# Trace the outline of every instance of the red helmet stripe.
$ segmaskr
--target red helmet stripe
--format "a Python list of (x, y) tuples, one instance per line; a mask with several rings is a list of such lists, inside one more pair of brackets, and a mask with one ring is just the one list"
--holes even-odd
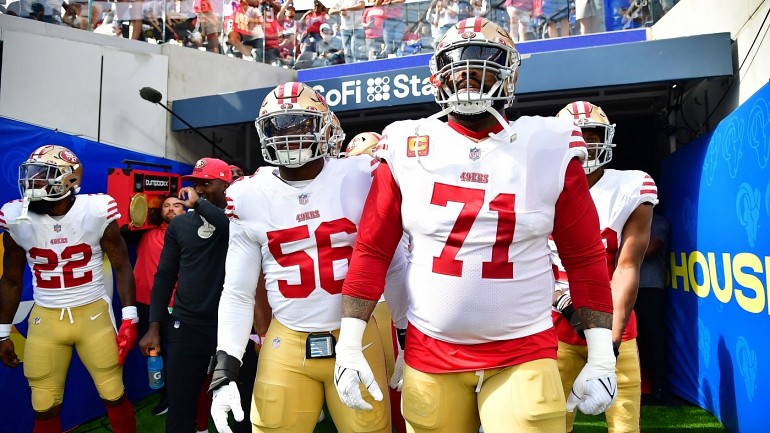
[(278, 86), (276, 98), (278, 103), (284, 103), (289, 102), (294, 104), (298, 103), (298, 98), (300, 90), (300, 83), (294, 81), (288, 89), (289, 84), (285, 83)]

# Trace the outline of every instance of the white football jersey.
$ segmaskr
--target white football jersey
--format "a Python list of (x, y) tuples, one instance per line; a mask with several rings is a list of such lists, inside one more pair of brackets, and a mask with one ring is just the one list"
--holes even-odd
[[(372, 174), (377, 162), (366, 156), (343, 159), (326, 159), (323, 170), (316, 178), (303, 187), (290, 186), (277, 176), (278, 168), (263, 167), (255, 175), (233, 183), (227, 192), (229, 201), (226, 213), (244, 230), (250, 241), (258, 245), (262, 255), (251, 260), (254, 266), (260, 266), (265, 276), (269, 303), (276, 319), (291, 329), (302, 332), (330, 331), (340, 328), (342, 286), (348, 267), (363, 208), (372, 180)], [(228, 261), (241, 259), (233, 256), (233, 231), (231, 228), (231, 247), (228, 253)], [(226, 292), (229, 284), (238, 285), (236, 278), (228, 274), (225, 283)]]
[[(602, 240), (607, 252), (608, 273), (611, 280), (614, 271), (621, 242), (622, 231), (628, 219), (640, 204), (647, 203), (657, 206), (658, 200), (656, 183), (646, 172), (635, 170), (623, 170), (605, 169), (604, 173), (597, 183), (590, 188), (590, 193), (598, 213)], [(568, 278), (561, 263), (554, 242), (549, 239), (549, 243), (552, 253), (552, 260), (558, 269), (556, 288), (568, 292)]]
[(419, 120), (396, 122), (385, 129), (377, 151), (378, 156), (386, 160), (402, 195), (402, 222), (411, 242), (407, 281), (409, 322), (426, 335), (450, 343), (473, 344), (524, 337), (551, 328), (550, 307), (553, 283), (547, 238), (553, 227), (555, 205), (563, 188), (567, 164), (573, 157), (584, 159), (587, 155), (581, 133), (568, 120), (555, 118), (523, 117), (510, 124), (516, 138), (511, 144), (507, 131), (499, 132), (480, 142), (470, 139), (439, 120)]
[(26, 251), (27, 261), (33, 277), (33, 297), (36, 304), (49, 308), (75, 307), (90, 303), (106, 296), (103, 278), (103, 253), (100, 243), (104, 231), (109, 223), (121, 217), (115, 200), (108, 195), (100, 194), (90, 195), (78, 195), (72, 207), (63, 217), (59, 218), (29, 212), (30, 223), (21, 223), (16, 221), (22, 210), (22, 200), (16, 200), (6, 203), (2, 208), (0, 216), (5, 222), (5, 227), (0, 221), (0, 229), (6, 230), (17, 244)]

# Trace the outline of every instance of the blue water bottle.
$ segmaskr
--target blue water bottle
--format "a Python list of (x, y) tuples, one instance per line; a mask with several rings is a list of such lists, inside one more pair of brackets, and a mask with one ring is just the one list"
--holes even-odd
[(149, 387), (152, 389), (159, 389), (164, 386), (164, 382), (163, 361), (155, 349), (150, 349), (148, 360), (148, 369)]

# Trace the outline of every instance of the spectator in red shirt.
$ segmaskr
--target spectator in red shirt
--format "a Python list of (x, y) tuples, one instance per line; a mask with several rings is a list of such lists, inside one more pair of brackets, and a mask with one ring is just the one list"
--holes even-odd
[[(184, 213), (185, 209), (181, 200), (174, 196), (166, 196), (159, 211), (160, 225), (145, 232), (137, 247), (137, 259), (134, 269), (134, 277), (136, 281), (136, 303), (139, 320), (138, 326), (139, 336), (147, 333), (149, 322), (149, 312), (150, 296), (155, 274), (163, 247), (166, 230), (170, 221), (175, 217)], [(165, 387), (159, 390), (160, 399), (156, 407), (152, 409), (153, 415), (160, 415), (167, 411)], [(161, 351), (161, 356), (165, 356), (165, 352)]]
[(314, 52), (316, 51), (315, 45), (321, 40), (321, 34), (320, 29), (321, 25), (327, 22), (328, 18), (327, 8), (318, 0), (314, 0), (314, 8), (304, 14), (301, 20), (305, 29), (301, 42), (307, 45), (307, 50)]

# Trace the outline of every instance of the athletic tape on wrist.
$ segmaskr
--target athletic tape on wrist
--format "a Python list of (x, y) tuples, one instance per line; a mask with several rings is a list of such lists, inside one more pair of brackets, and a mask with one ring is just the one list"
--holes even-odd
[(122, 320), (131, 320), (133, 324), (138, 322), (138, 314), (136, 306), (125, 306), (127, 307), (123, 307), (121, 311), (122, 315)]

